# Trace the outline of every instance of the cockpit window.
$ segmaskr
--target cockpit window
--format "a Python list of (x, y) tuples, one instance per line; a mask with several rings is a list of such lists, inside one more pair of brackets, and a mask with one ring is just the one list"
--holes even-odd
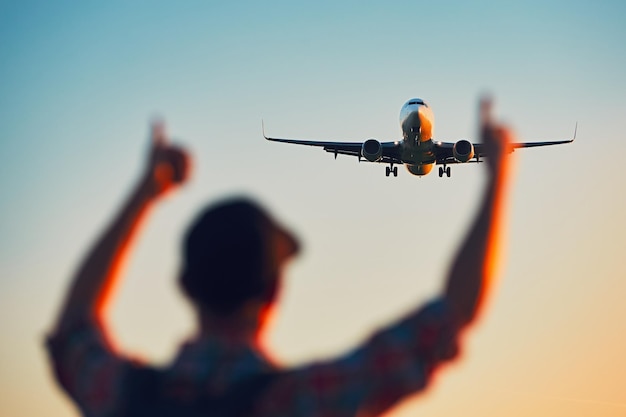
[(412, 105), (418, 104), (421, 105), (425, 105), (427, 108), (428, 106), (423, 100), (419, 99), (414, 99), (416, 100), (412, 100), (407, 104)]

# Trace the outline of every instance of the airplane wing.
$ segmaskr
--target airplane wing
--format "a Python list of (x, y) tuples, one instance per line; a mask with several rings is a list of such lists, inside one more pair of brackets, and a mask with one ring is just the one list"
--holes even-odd
[[(434, 150), (436, 162), (438, 164), (448, 164), (461, 163), (453, 157), (453, 148), (456, 143), (434, 141), (435, 148)], [(516, 149), (525, 148), (539, 147), (571, 143), (575, 140), (576, 134), (576, 128), (572, 139), (552, 141), (534, 142), (516, 142), (511, 144), (511, 153)], [(467, 162), (479, 162), (481, 158), (490, 156), (482, 143), (474, 143), (474, 158)]]
[[(305, 140), (297, 139), (277, 138), (267, 137), (263, 131), (264, 138), (270, 141), (317, 147), (321, 147), (324, 150), (335, 155), (335, 159), (339, 154), (342, 155), (356, 156), (359, 160), (362, 160), (362, 151), (363, 142), (344, 142), (322, 141)], [(400, 147), (398, 142), (382, 142), (382, 158), (375, 162), (386, 163), (402, 164), (400, 157)]]

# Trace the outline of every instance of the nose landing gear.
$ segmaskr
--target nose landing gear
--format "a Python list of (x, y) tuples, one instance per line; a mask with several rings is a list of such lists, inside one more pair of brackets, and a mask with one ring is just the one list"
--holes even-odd
[(439, 167), (439, 177), (443, 177), (444, 173), (445, 173), (448, 178), (449, 178), (451, 174), (450, 167), (446, 167), (445, 164), (443, 167)]
[(386, 167), (386, 176), (389, 177), (392, 172), (393, 174), (394, 175), (392, 176), (397, 177), (398, 173), (398, 168), (393, 166), (391, 163), (389, 167)]

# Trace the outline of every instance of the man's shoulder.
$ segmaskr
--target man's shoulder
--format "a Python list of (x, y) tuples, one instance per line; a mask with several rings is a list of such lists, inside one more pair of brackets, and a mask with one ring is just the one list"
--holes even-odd
[(272, 383), (279, 376), (280, 372), (266, 372), (252, 374), (242, 378), (219, 393), (212, 392), (208, 386), (182, 378), (177, 378), (171, 370), (142, 365), (132, 366), (127, 375), (125, 386), (126, 400), (122, 416), (150, 415), (158, 417), (175, 416), (180, 417), (211, 416), (243, 416), (251, 410), (257, 399)]

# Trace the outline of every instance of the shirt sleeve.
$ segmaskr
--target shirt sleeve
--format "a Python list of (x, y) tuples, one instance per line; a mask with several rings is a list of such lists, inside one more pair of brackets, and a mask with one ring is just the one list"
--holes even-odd
[(46, 346), (57, 382), (79, 407), (83, 415), (91, 417), (109, 416), (114, 415), (118, 407), (123, 379), (129, 364), (127, 360), (115, 354), (109, 343), (97, 326), (92, 323), (82, 323), (68, 329), (55, 333), (48, 338)]
[(331, 416), (378, 415), (389, 409), (400, 400), (425, 388), (439, 365), (454, 358), (458, 352), (457, 343), (459, 328), (448, 305), (442, 300), (436, 300), (389, 326), (378, 331), (365, 343), (345, 355), (333, 360), (312, 364), (290, 372), (271, 387), (261, 402), (262, 415), (285, 416), (291, 415), (306, 416)]

